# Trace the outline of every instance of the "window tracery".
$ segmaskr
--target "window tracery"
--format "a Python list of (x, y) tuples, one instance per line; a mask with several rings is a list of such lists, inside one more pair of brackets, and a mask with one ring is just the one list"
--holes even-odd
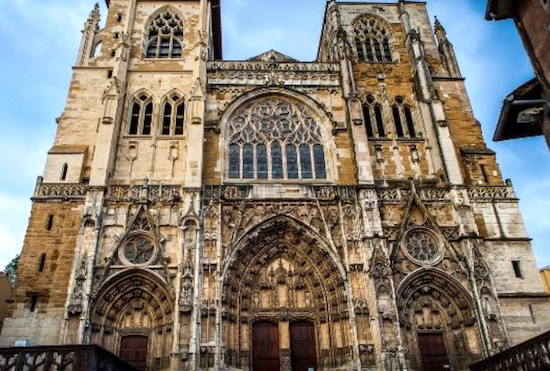
[(383, 23), (379, 20), (371, 16), (365, 15), (355, 22), (354, 27), (355, 41), (358, 59), (361, 62), (392, 62), (393, 60), (389, 39), (390, 37), (390, 33)]
[(131, 106), (130, 115), (128, 134), (131, 135), (149, 135), (151, 134), (153, 118), (153, 105), (152, 100), (149, 95), (142, 93), (134, 100)]
[(259, 100), (240, 109), (228, 123), (228, 131), (229, 179), (256, 179), (260, 180), (279, 179), (299, 180), (326, 179), (327, 175), (322, 135), (320, 127), (307, 109), (279, 97), (270, 97)]
[(182, 95), (178, 93), (174, 93), (169, 96), (163, 106), (163, 110), (161, 130), (161, 135), (167, 136), (174, 135), (176, 136), (183, 135), (185, 120), (185, 103)]
[(146, 265), (151, 263), (155, 256), (156, 251), (151, 239), (142, 234), (136, 234), (136, 235), (129, 237), (125, 243), (122, 250), (122, 256), (123, 260), (130, 264), (137, 265)]
[[(404, 102), (402, 98), (398, 97), (395, 104), (393, 105), (392, 110), (396, 131), (397, 137), (402, 138), (408, 137), (409, 138), (416, 138), (416, 131), (412, 111), (410, 106)], [(405, 126), (402, 126), (404, 122)]]
[(440, 258), (441, 254), (439, 242), (433, 234), (423, 229), (413, 229), (406, 234), (404, 241), (405, 252), (415, 261), (425, 264), (432, 264)]
[(183, 36), (183, 23), (180, 17), (171, 10), (167, 9), (158, 14), (150, 21), (147, 30), (146, 45), (146, 58), (181, 58), (182, 54)]

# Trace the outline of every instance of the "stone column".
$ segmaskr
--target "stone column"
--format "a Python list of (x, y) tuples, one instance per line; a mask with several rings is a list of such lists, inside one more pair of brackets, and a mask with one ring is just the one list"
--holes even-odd
[(279, 335), (281, 367), (281, 371), (292, 371), (291, 362), (290, 336), (290, 325), (289, 321), (279, 322)]

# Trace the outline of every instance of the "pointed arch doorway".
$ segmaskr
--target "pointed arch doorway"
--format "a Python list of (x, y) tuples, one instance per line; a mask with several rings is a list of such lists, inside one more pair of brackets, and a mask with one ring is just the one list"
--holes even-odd
[[(343, 269), (319, 236), (305, 226), (287, 216), (278, 216), (259, 225), (244, 236), (224, 269), (222, 304), (224, 312), (221, 324), (222, 342), (227, 345), (224, 361), (228, 367), (244, 368), (248, 365), (254, 370), (269, 370), (268, 366), (258, 366), (264, 362), (259, 355), (268, 354), (270, 362), (275, 358), (272, 368), (276, 369), (317, 370), (316, 365), (333, 365), (340, 368), (351, 360), (350, 352), (340, 350), (351, 348), (350, 339), (337, 336), (350, 322), (350, 311), (342, 273)], [(278, 332), (279, 344), (276, 350), (275, 336), (268, 338), (266, 332), (262, 333), (262, 322), (271, 322), (271, 331)], [(266, 342), (274, 346), (268, 348)]]

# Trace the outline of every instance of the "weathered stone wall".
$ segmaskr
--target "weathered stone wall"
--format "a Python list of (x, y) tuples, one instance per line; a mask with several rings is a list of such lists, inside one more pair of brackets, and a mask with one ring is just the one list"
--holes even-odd
[[(75, 247), (82, 217), (82, 202), (57, 202), (55, 203), (34, 203), (31, 214), (18, 269), (18, 283), (14, 291), (13, 300), (9, 307), (8, 317), (5, 321), (0, 342), (2, 346), (13, 345), (15, 341), (27, 339), (34, 345), (54, 345), (59, 343), (59, 332), (65, 310), (65, 305), (74, 256)], [(43, 270), (39, 271), (42, 254), (45, 254)], [(32, 298), (36, 297), (35, 308), (31, 312)], [(50, 217), (54, 218), (48, 231)]]

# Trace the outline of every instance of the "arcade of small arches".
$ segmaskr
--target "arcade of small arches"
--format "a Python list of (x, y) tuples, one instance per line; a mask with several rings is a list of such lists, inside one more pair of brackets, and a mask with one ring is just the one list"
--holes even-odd
[[(394, 103), (391, 107), (393, 126), (391, 129), (397, 139), (416, 139), (418, 136), (412, 106), (406, 102), (402, 97), (397, 97)], [(368, 94), (363, 104), (363, 114), (367, 135), (369, 139), (383, 138), (387, 138), (389, 131), (387, 125), (388, 120), (386, 118), (383, 107), (373, 95)]]

